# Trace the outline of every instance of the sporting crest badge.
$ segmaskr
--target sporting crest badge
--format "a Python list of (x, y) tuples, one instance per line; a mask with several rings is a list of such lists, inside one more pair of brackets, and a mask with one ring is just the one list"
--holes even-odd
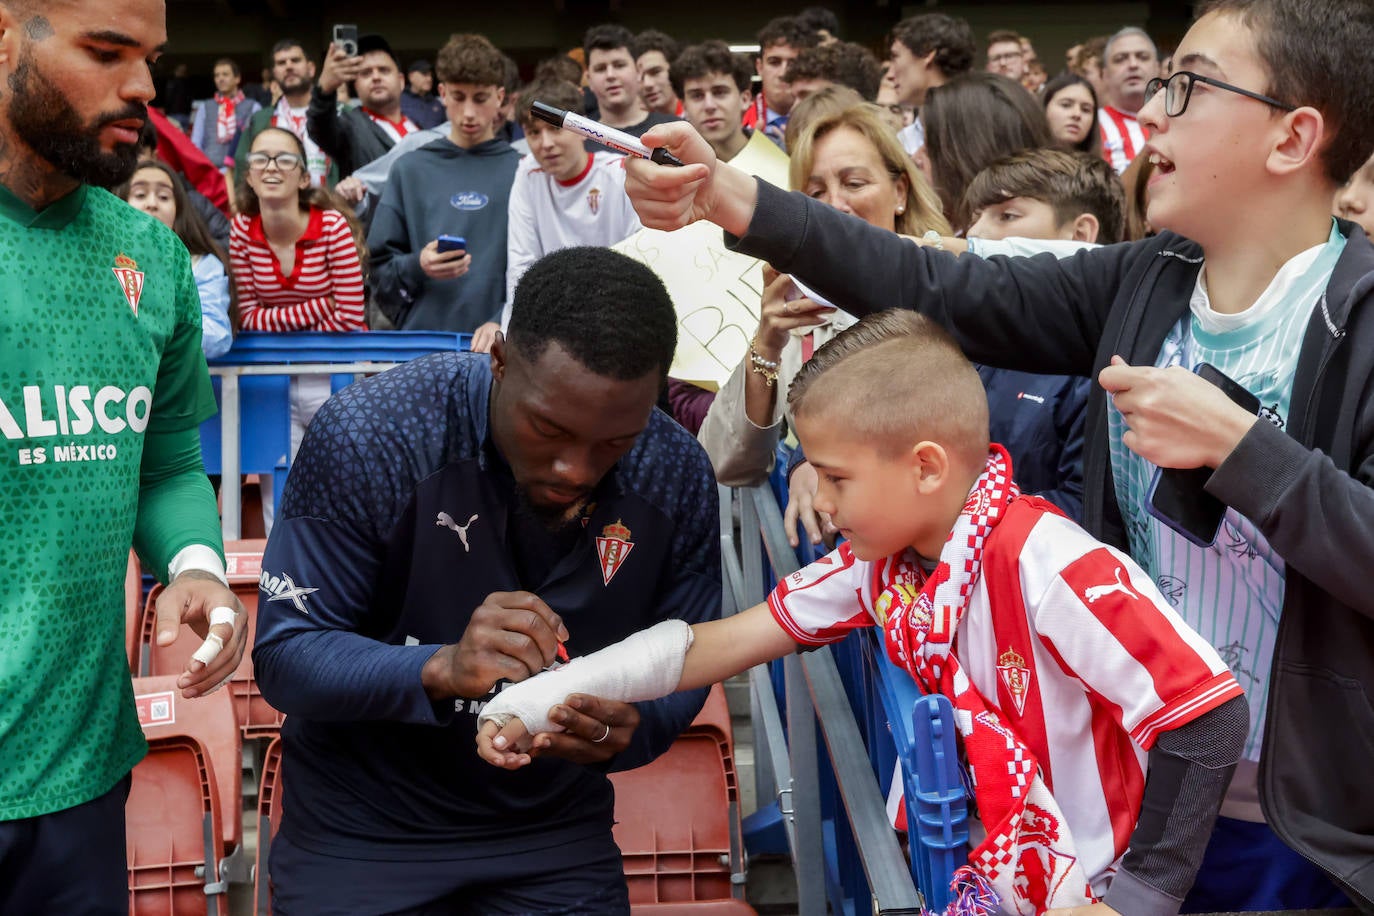
[(604, 584), (608, 586), (627, 558), (634, 546), (631, 540), (631, 530), (618, 519), (615, 523), (605, 526), (601, 536), (596, 538), (597, 551), (600, 561)]
[(126, 255), (120, 254), (115, 259), (112, 269), (129, 304), (136, 317), (144, 285), (145, 275), (134, 260)]

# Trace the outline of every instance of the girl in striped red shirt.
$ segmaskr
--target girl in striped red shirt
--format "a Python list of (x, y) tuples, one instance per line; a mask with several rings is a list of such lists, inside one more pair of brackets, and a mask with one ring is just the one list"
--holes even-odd
[[(241, 212), (231, 223), (230, 260), (238, 292), (241, 329), (248, 331), (366, 331), (364, 316), (363, 249), (360, 232), (351, 217), (340, 209), (328, 191), (311, 185), (303, 144), (292, 132), (279, 128), (267, 128), (254, 139), (238, 195)], [(331, 394), (328, 376), (304, 376), (291, 380), (291, 450), (294, 457), (310, 419)], [(268, 487), (264, 487), (264, 513), (270, 526)]]
[(252, 331), (342, 331), (365, 330), (361, 242), (348, 216), (338, 208), (327, 191), (311, 186), (300, 139), (288, 131), (270, 127), (255, 137), (239, 195), (241, 213), (233, 221), (230, 239), (230, 257), (239, 294), (241, 328)]

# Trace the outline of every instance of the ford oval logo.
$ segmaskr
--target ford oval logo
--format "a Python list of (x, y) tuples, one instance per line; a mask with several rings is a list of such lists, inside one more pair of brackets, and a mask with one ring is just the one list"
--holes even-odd
[(483, 209), (489, 202), (489, 196), (476, 191), (466, 191), (455, 194), (450, 201), (451, 205), (456, 209), (466, 211), (473, 211)]

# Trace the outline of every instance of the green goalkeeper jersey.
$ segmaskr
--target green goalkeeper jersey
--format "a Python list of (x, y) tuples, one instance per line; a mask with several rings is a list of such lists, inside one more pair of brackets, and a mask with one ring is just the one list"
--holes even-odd
[[(146, 748), (136, 716), (124, 646), (123, 579), (138, 512), (145, 434), (190, 430), (216, 411), (200, 344), (200, 306), (188, 254), (170, 230), (104, 190), (82, 187), (38, 213), (0, 186), (0, 790), (0, 821), (37, 816), (81, 804), (108, 791), (142, 756)], [(161, 576), (171, 558), (164, 543), (147, 556)]]

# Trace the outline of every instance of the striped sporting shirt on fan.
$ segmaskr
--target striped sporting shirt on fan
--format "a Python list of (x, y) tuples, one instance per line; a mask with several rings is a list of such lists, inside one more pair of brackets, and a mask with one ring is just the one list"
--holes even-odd
[[(954, 654), (978, 693), (1036, 754), (1045, 783), (1062, 809), (1081, 864), (1096, 893), (1103, 893), (1136, 824), (1144, 788), (1147, 753), (1161, 732), (1180, 727), (1242, 692), (1217, 653), (1179, 618), (1143, 571), (1124, 554), (1101, 544), (1068, 519), (1049, 509), (1003, 520), (988, 539), (981, 574), (954, 641)], [(904, 582), (918, 588), (925, 575), (913, 551), (872, 562), (857, 560), (846, 545), (781, 581), (767, 601), (776, 620), (801, 645), (821, 645), (843, 639), (851, 629), (882, 624), (876, 602), (890, 584)], [(1030, 657), (1012, 650), (1004, 634), (1029, 628)]]
[(363, 277), (357, 248), (345, 218), (337, 211), (312, 208), (306, 231), (297, 242), (291, 276), (283, 275), (280, 262), (264, 236), (261, 217), (240, 215), (233, 220), (230, 238), (230, 258), (237, 287), (241, 328), (250, 331), (346, 331), (365, 330)]
[(1143, 146), (1147, 138), (1143, 129), (1135, 116), (1109, 106), (1103, 106), (1099, 112), (1099, 121), (1103, 156), (1119, 175), (1127, 168)]

